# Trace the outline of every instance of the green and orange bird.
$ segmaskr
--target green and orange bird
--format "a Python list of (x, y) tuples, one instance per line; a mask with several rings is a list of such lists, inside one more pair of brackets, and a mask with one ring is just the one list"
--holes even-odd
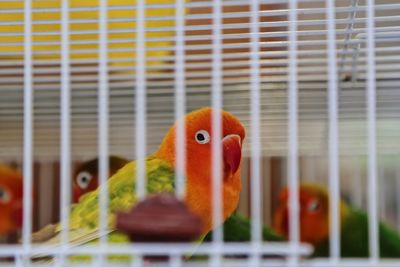
[[(212, 228), (212, 156), (212, 118), (213, 108), (202, 108), (185, 115), (186, 139), (186, 168), (184, 172), (186, 179), (186, 193), (184, 201), (193, 212), (201, 218), (203, 225), (202, 233), (206, 235)], [(109, 179), (105, 185), (101, 185), (98, 189), (82, 196), (77, 204), (71, 209), (69, 229), (71, 245), (80, 245), (96, 239), (100, 236), (99, 231), (99, 206), (98, 199), (102, 186), (108, 186), (109, 196), (108, 223), (108, 241), (113, 242), (127, 242), (128, 238), (115, 230), (115, 223), (116, 213), (120, 211), (128, 211), (137, 203), (138, 199), (135, 193), (136, 179), (136, 162), (132, 161), (127, 164)], [(221, 173), (222, 184), (223, 216), (224, 220), (230, 216), (237, 206), (241, 189), (240, 167), (242, 143), (245, 137), (245, 129), (239, 120), (229, 112), (221, 111), (222, 131), (222, 139), (216, 141), (221, 143), (223, 167)], [(147, 190), (148, 194), (163, 192), (174, 192), (175, 169), (176, 171), (175, 152), (175, 124), (168, 131), (157, 151), (145, 159)], [(56, 236), (45, 242), (48, 246), (58, 244), (61, 227), (57, 225), (55, 232)]]
[[(98, 186), (98, 158), (94, 158), (81, 164), (77, 169), (73, 178), (73, 183), (74, 201), (77, 202), (82, 195), (95, 190)], [(251, 221), (240, 213), (234, 212), (230, 217), (226, 219), (223, 225), (224, 235), (224, 242), (246, 242), (251, 241)], [(109, 175), (110, 177), (119, 169), (129, 162), (127, 159), (115, 156), (109, 156)], [(264, 225), (263, 228), (263, 241), (281, 241), (284, 239), (278, 235), (269, 227)], [(212, 230), (205, 237), (203, 241), (212, 241)]]
[[(330, 199), (328, 191), (322, 186), (314, 184), (301, 184), (299, 188), (300, 210), (299, 219), (300, 217), (300, 241), (314, 245), (313, 257), (329, 257), (329, 223), (330, 219), (329, 212), (329, 203)], [(352, 207), (342, 200), (340, 200), (340, 235), (341, 257), (369, 257), (369, 250), (368, 217), (366, 212)], [(383, 258), (395, 258), (400, 257), (400, 237), (398, 233), (390, 227), (382, 222), (379, 222), (379, 242), (380, 256)], [(288, 189), (284, 188), (280, 194), (279, 205), (274, 215), (274, 229), (288, 240), (288, 228), (289, 224), (288, 213)]]
[[(75, 172), (72, 180), (73, 192), (73, 198), (74, 202), (78, 202), (80, 197), (85, 194), (89, 192), (94, 191), (98, 186), (98, 157), (93, 159), (85, 162), (80, 165)], [(111, 155), (109, 158), (109, 177), (116, 173), (116, 171), (126, 165), (129, 161), (123, 158)]]
[(7, 235), (19, 231), (22, 226), (23, 208), (23, 179), (21, 174), (17, 171), (5, 165), (0, 164), (0, 235)]

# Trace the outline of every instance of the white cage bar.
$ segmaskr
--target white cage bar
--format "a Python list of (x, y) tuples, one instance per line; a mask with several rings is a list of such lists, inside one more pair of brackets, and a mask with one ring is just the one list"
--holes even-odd
[[(169, 255), (169, 260), (152, 266), (335, 266), (400, 266), (400, 259), (381, 259), (379, 225), (381, 219), (398, 231), (400, 223), (399, 184), (400, 93), (398, 89), (400, 65), (400, 4), (393, 0), (251, 0), (215, 0), (211, 1), (181, 0), (86, 1), (38, 1), (0, 0), (0, 162), (15, 166), (23, 173), (23, 225), (19, 233), (0, 238), (0, 266), (34, 266), (32, 255), (47, 253), (58, 258), (54, 266), (68, 266), (69, 255), (93, 255), (91, 265), (122, 266), (108, 261), (107, 256), (114, 254), (133, 255), (129, 266), (146, 266), (146, 254)], [(155, 152), (169, 126), (186, 113), (203, 106), (215, 107), (212, 123), (212, 181), (213, 225), (221, 225), (223, 204), (219, 201), (222, 190), (222, 151), (219, 141), (224, 135), (218, 110), (222, 108), (236, 115), (246, 127), (246, 139), (243, 145), (241, 199), (237, 210), (251, 219), (250, 239), (246, 242), (224, 242), (224, 228), (216, 228), (212, 241), (201, 244), (108, 244), (103, 234), (99, 246), (72, 247), (68, 243), (69, 209), (74, 170), (78, 164), (97, 156), (99, 183), (106, 183), (110, 169), (108, 155), (119, 155), (137, 161), (136, 195), (142, 200), (148, 192), (144, 157)], [(321, 182), (330, 192), (330, 258), (308, 258), (313, 248), (301, 242), (302, 226), (298, 220), (303, 207), (299, 200), (298, 184), (305, 181)], [(369, 258), (343, 258), (341, 247), (341, 198), (368, 213)], [(273, 221), (273, 212), (279, 203), (279, 191), (286, 183), (289, 187), (289, 242), (263, 242), (263, 225)], [(185, 196), (186, 141), (193, 136), (186, 136), (185, 123), (177, 124), (175, 193), (182, 200)], [(31, 233), (46, 225), (61, 220), (61, 247), (49, 247), (31, 243)], [(99, 231), (107, 230), (108, 190), (103, 186), (99, 196)], [(187, 260), (187, 253), (210, 256), (207, 260)], [(246, 254), (249, 258), (229, 258), (237, 254)], [(33, 190), (36, 200), (32, 203), (30, 196)]]
[(146, 82), (146, 75), (145, 68), (146, 64), (145, 59), (145, 31), (146, 33), (145, 24), (145, 0), (138, 0), (136, 8), (137, 25), (136, 48), (136, 74), (137, 72), (135, 94), (136, 100), (135, 105), (137, 110), (136, 115), (136, 136), (135, 140), (137, 145), (136, 148), (137, 168), (137, 177), (136, 192), (139, 198), (140, 199), (144, 198), (146, 189), (146, 183), (145, 160), (144, 162), (146, 147)]
[[(340, 210), (339, 204), (340, 196), (339, 171), (338, 161), (339, 159), (338, 126), (338, 90), (337, 81), (339, 76), (337, 71), (336, 62), (336, 45), (334, 41), (335, 39), (335, 10), (334, 1), (326, 1), (327, 23), (328, 58), (329, 79), (328, 81), (329, 121), (329, 182), (330, 196), (331, 194), (330, 211), (332, 216), (330, 228), (330, 253), (333, 264), (336, 265), (340, 256)], [(348, 29), (353, 28), (350, 25)]]
[[(70, 211), (69, 206), (71, 202), (71, 192), (70, 188), (71, 180), (71, 128), (70, 108), (71, 104), (70, 102), (71, 98), (70, 89), (70, 65), (69, 22), (69, 1), (65, 0), (62, 3), (62, 44), (60, 53), (61, 53), (62, 68), (61, 83), (61, 130), (61, 159), (60, 157), (61, 165), (60, 202), (60, 215), (62, 231), (61, 234), (61, 241), (64, 247), (69, 241), (68, 231), (69, 227), (69, 213)], [(66, 261), (62, 254), (59, 261), (61, 265)]]
[[(24, 24), (26, 25), (24, 28), (24, 97), (24, 121), (23, 119), (24, 127), (23, 143), (24, 153), (23, 167), (24, 183), (23, 191), (24, 199), (24, 208), (23, 212), (24, 218), (32, 218), (32, 210), (30, 200), (32, 189), (32, 183), (33, 175), (32, 171), (33, 155), (33, 99), (33, 90), (32, 67), (32, 42), (31, 11), (32, 7), (30, 1), (25, 4), (24, 15)], [(30, 219), (23, 221), (22, 238), (24, 251), (26, 255), (30, 252), (31, 244), (32, 223)], [(26, 263), (25, 258), (23, 258), (23, 262)]]
[(376, 84), (374, 47), (375, 49), (374, 31), (375, 25), (374, 20), (375, 16), (374, 7), (374, 1), (367, 0), (367, 5), (367, 63), (367, 68), (368, 74), (367, 83), (368, 89), (367, 93), (368, 127), (368, 194), (371, 200), (368, 202), (369, 220), (369, 247), (371, 258), (371, 263), (374, 264), (378, 261), (379, 253), (378, 212), (377, 204), (378, 200), (377, 166), (376, 152), (377, 154), (376, 143)]

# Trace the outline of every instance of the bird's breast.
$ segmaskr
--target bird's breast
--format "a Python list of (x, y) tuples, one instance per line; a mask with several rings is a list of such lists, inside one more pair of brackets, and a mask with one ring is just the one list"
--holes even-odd
[[(207, 233), (213, 229), (213, 220), (212, 216), (213, 212), (213, 202), (212, 187), (205, 185), (194, 185), (188, 182), (187, 186), (186, 199), (186, 203), (192, 211), (196, 214), (202, 219), (203, 223), (203, 233)], [(234, 212), (237, 207), (239, 201), (241, 188), (241, 182), (239, 177), (234, 177), (236, 178), (222, 184), (223, 194), (220, 199), (219, 203), (223, 203), (223, 222)]]

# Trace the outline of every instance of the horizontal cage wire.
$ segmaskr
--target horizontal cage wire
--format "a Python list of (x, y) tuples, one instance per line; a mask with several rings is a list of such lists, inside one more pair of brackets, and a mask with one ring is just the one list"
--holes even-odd
[(395, 0), (112, 0), (0, 0), (0, 266), (264, 266), (317, 267), (400, 266), (400, 60), (400, 3)]

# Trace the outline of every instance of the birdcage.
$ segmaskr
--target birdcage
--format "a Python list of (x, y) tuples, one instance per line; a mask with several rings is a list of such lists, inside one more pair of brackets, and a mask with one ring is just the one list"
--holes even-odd
[[(0, 265), (9, 266), (53, 265), (58, 266), (88, 265), (99, 266), (316, 266), (400, 266), (400, 247), (392, 258), (381, 243), (388, 239), (400, 240), (396, 235), (400, 227), (400, 120), (400, 3), (395, 0), (213, 0), (100, 0), (0, 0), (0, 161), (23, 174), (23, 222), (17, 230), (1, 235)], [(106, 184), (112, 165), (108, 155), (116, 155), (136, 162), (136, 184), (134, 192), (139, 202), (147, 196), (146, 156), (156, 151), (172, 124), (189, 112), (207, 106), (212, 107), (210, 152), (213, 156), (210, 168), (211, 193), (207, 196), (212, 204), (211, 218), (213, 235), (210, 242), (133, 242), (113, 243), (107, 241), (110, 187), (100, 186), (96, 222), (102, 235), (96, 244), (73, 246), (69, 235), (74, 176), (81, 163), (98, 157), (98, 184)], [(237, 117), (245, 127), (246, 137), (242, 145), (240, 199), (235, 211), (250, 219), (248, 240), (225, 240), (223, 206), (220, 199), (225, 185), (220, 173), (224, 170), (220, 141), (225, 135), (221, 120), (221, 108)], [(304, 182), (317, 183), (328, 189), (330, 199), (326, 204), (325, 240), (330, 245), (326, 257), (315, 256), (316, 246), (303, 238), (303, 207), (299, 185)], [(368, 223), (357, 242), (344, 245), (342, 204), (339, 199), (368, 214)], [(279, 240), (264, 240), (263, 229), (272, 225), (281, 200), (279, 192), (286, 184), (289, 188), (286, 236)], [(184, 170), (187, 163), (186, 141), (195, 137), (186, 135), (186, 123), (177, 123), (174, 152), (176, 169)], [(32, 234), (47, 225), (57, 223), (61, 225), (59, 242), (51, 245), (34, 241)], [(176, 171), (174, 189), (178, 200), (185, 200), (187, 176)], [(342, 250), (346, 248), (365, 246), (365, 257)], [(7, 188), (0, 184), (0, 209), (11, 197), (4, 193)], [(121, 262), (108, 258), (112, 254), (124, 254), (129, 258)], [(380, 221), (392, 230), (389, 235), (381, 234)], [(73, 256), (88, 256), (90, 261), (70, 261)], [(148, 255), (167, 257), (152, 260)]]

